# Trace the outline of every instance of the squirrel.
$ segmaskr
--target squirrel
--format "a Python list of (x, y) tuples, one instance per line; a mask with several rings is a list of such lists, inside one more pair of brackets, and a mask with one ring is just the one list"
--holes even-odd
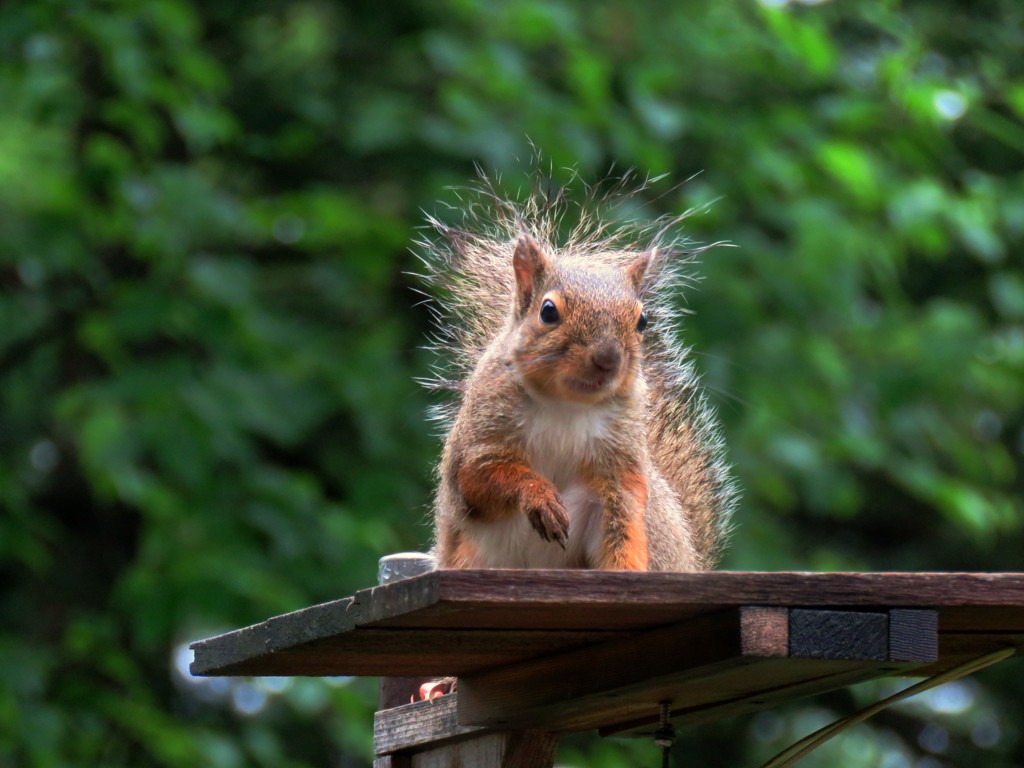
[(523, 204), (502, 198), (486, 181), (480, 188), (493, 213), (471, 205), (464, 227), (447, 226), (429, 217), (441, 240), (420, 242), (430, 281), (446, 296), (435, 309), (441, 331), (437, 347), (454, 358), (455, 379), (440, 377), (433, 385), (456, 390), (440, 465), (434, 508), (436, 542), (433, 553), (439, 568), (577, 568), (646, 571), (695, 571), (713, 568), (721, 553), (735, 499), (714, 417), (674, 329), (674, 314), (667, 300), (679, 280), (678, 263), (697, 252), (665, 238), (687, 214), (645, 226), (620, 222), (616, 228), (584, 208), (568, 239), (555, 246), (569, 206), (562, 195), (534, 195)]

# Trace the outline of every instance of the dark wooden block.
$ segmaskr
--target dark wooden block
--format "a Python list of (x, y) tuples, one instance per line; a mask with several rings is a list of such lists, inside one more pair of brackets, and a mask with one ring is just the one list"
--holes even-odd
[(789, 611), (789, 655), (793, 657), (827, 659), (851, 659), (873, 661), (885, 661), (889, 655), (889, 618), (886, 612), (864, 612), (794, 608)]
[(934, 610), (906, 609), (894, 609), (889, 612), (890, 621), (889, 646), (889, 658), (896, 660), (935, 662), (939, 657), (938, 632), (938, 612)]
[(938, 652), (938, 620), (936, 611), (920, 609), (898, 609), (882, 612), (829, 610), (794, 608), (789, 611), (789, 655), (793, 657), (830, 659), (861, 659), (874, 661), (935, 662)]

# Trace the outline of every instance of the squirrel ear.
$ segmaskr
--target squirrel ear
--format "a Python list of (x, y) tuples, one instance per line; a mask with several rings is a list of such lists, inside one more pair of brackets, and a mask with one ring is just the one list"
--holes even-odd
[(525, 312), (531, 302), (538, 280), (548, 266), (548, 261), (539, 243), (528, 234), (523, 233), (519, 237), (513, 257), (513, 265), (516, 281), (516, 308), (519, 313)]
[(626, 275), (635, 292), (639, 294), (647, 271), (652, 261), (656, 256), (656, 250), (654, 248), (643, 252), (634, 258), (626, 267)]

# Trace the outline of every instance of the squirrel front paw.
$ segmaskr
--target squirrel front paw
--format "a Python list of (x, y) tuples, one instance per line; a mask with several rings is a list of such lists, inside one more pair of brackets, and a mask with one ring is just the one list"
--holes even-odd
[(545, 541), (554, 542), (565, 549), (568, 535), (569, 517), (559, 493), (553, 487), (548, 486), (530, 494), (524, 499), (523, 508), (531, 525)]

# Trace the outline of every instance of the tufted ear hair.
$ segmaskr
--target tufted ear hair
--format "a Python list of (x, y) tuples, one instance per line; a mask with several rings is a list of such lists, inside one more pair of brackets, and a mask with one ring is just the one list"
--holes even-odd
[(515, 307), (518, 315), (524, 314), (529, 307), (543, 275), (550, 268), (550, 263), (541, 246), (530, 234), (521, 233), (517, 242), (513, 257), (513, 268), (515, 273), (516, 285)]
[(656, 248), (652, 248), (639, 254), (628, 264), (625, 271), (628, 280), (635, 292), (639, 295), (642, 291), (644, 284), (644, 279), (651, 264), (657, 256)]

